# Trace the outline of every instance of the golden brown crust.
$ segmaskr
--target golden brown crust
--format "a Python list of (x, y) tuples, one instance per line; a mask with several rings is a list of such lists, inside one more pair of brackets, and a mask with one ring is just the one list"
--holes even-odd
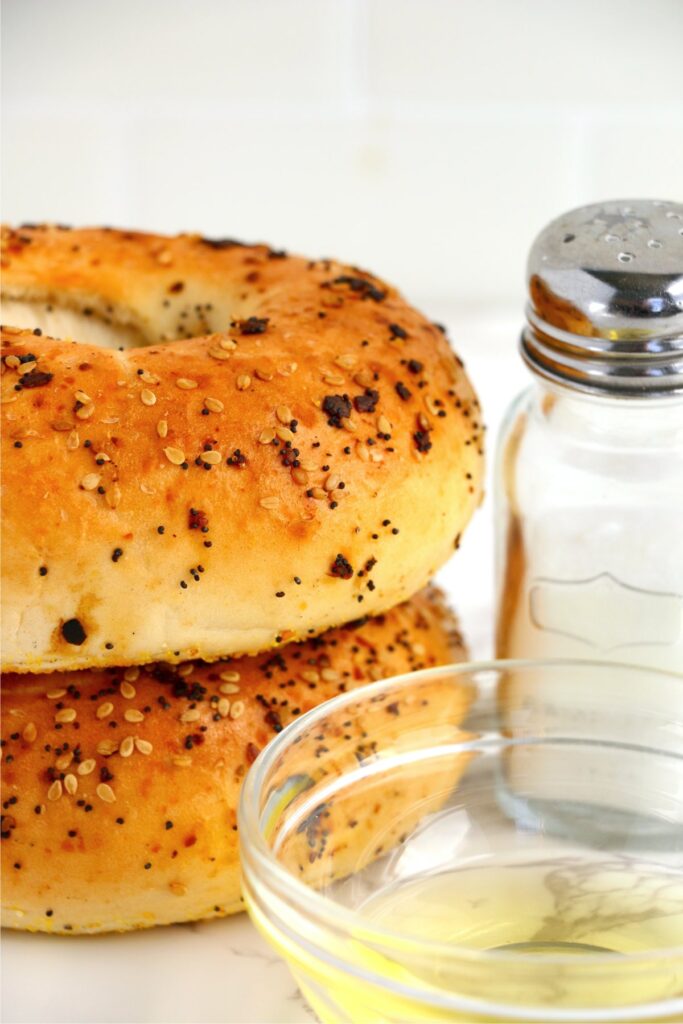
[(305, 637), (365, 613), (377, 614), (416, 592), (449, 555), (481, 496), (483, 427), (472, 387), (442, 333), (381, 281), (354, 268), (284, 256), (264, 247), (211, 242), (194, 236), (171, 238), (101, 229), (71, 231), (45, 227), (5, 232), (3, 290), (11, 302), (30, 301), (28, 322), (37, 322), (48, 305), (80, 310), (82, 323), (110, 321), (147, 346), (121, 351), (6, 329), (3, 339), (3, 421), (4, 529), (2, 666), (7, 670), (37, 672), (253, 652)]
[(259, 751), (287, 722), (338, 692), (402, 672), (462, 659), (464, 652), (454, 619), (432, 588), (381, 617), (330, 632), (303, 644), (287, 645), (276, 653), (213, 664), (156, 665), (142, 670), (89, 670), (66, 674), (4, 676), (2, 698), (3, 817), (2, 822), (3, 924), (14, 928), (68, 933), (131, 929), (240, 911), (236, 818), (237, 799), (242, 778)]

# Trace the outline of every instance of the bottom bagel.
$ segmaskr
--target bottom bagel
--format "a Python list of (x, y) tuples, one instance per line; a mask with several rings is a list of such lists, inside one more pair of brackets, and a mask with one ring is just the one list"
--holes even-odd
[(211, 664), (151, 665), (143, 669), (91, 670), (61, 674), (4, 676), (2, 683), (2, 759), (4, 772), (2, 826), (2, 925), (17, 929), (70, 934), (118, 931), (227, 915), (241, 910), (236, 814), (241, 780), (262, 747), (292, 719), (338, 693), (378, 679), (465, 658), (460, 634), (438, 591), (430, 587), (411, 600), (374, 619), (362, 620), (301, 644), (291, 644), (273, 653)]

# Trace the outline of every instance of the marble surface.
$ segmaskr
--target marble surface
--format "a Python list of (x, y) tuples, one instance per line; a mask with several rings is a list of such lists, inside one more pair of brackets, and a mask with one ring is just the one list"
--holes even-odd
[[(283, 962), (260, 937), (245, 915), (227, 920), (170, 927), (125, 935), (77, 938), (4, 933), (2, 943), (2, 989), (1, 1016), (4, 1024), (237, 1024), (302, 1024), (315, 1020)], [(521, 319), (514, 311), (476, 309), (456, 312), (431, 308), (430, 314), (446, 323), (479, 391), (489, 432), (488, 498), (467, 532), (461, 550), (438, 577), (459, 612), (473, 658), (491, 655), (493, 574), (491, 477), (493, 441), (507, 404), (529, 379), (516, 352), (516, 337)]]
[(7, 933), (3, 936), (1, 1017), (5, 1024), (124, 1024), (191, 1024), (297, 1024), (314, 1020), (285, 964), (265, 943), (245, 915), (219, 921), (182, 925), (124, 935), (72, 938)]

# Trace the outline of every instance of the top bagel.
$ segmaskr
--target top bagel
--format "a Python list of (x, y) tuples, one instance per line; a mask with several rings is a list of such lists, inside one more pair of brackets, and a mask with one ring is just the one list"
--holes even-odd
[(441, 330), (409, 306), (394, 289), (365, 272), (327, 260), (307, 261), (266, 247), (185, 235), (173, 238), (111, 230), (29, 226), (3, 234), (3, 360), (3, 470), (2, 669), (21, 673), (249, 654), (387, 609), (418, 590), (451, 552), (480, 498), (483, 432), (476, 396)]

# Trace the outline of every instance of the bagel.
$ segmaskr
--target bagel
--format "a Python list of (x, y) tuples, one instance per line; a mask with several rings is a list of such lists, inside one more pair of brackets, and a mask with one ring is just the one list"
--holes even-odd
[(440, 330), (408, 305), (395, 290), (364, 271), (327, 260), (309, 261), (270, 249), (189, 235), (172, 238), (112, 230), (28, 226), (3, 233), (4, 330), (2, 367), (4, 504), (2, 666), (5, 671), (32, 672), (205, 659), (262, 651), (392, 607), (419, 590), (451, 553), (481, 496), (483, 430), (477, 401), (462, 366)]
[[(163, 664), (127, 670), (96, 669), (62, 675), (4, 675), (2, 697), (3, 818), (2, 822), (3, 926), (69, 934), (139, 928), (228, 914), (241, 910), (236, 824), (237, 801), (243, 775), (262, 747), (294, 717), (342, 691), (383, 677), (464, 658), (463, 645), (453, 617), (432, 587), (388, 613), (261, 656), (216, 663)], [(400, 729), (400, 717), (387, 716), (389, 728)], [(363, 725), (359, 718), (347, 731), (361, 734)]]

